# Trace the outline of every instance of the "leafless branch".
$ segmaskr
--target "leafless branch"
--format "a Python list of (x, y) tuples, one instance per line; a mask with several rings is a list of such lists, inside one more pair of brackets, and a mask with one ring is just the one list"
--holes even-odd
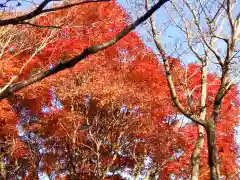
[[(197, 123), (203, 125), (201, 126), (205, 126), (205, 121), (201, 119), (197, 116), (192, 114), (185, 109), (179, 100), (179, 99), (176, 92), (172, 76), (170, 69), (169, 60), (167, 59), (169, 59), (165, 52), (165, 51), (162, 47), (161, 43), (160, 43), (157, 31), (155, 24), (154, 18), (151, 15), (150, 20), (151, 25), (154, 41), (156, 46), (163, 59), (165, 70), (167, 78), (168, 85), (170, 90), (172, 99), (174, 103), (177, 107), (179, 111), (185, 115), (187, 117)], [(146, 9), (149, 9), (149, 4), (148, 0), (146, 0)]]
[(36, 9), (29, 13), (24, 15), (13, 18), (8, 19), (0, 20), (0, 26), (10, 25), (11, 23), (12, 25), (21, 24), (25, 22), (23, 21), (29, 20), (41, 14), (49, 12), (52, 12), (65, 9), (70, 8), (74, 6), (81, 5), (89, 3), (104, 2), (108, 2), (111, 0), (88, 0), (72, 4), (64, 5), (59, 7), (55, 7), (46, 9), (44, 9), (47, 5), (48, 3), (53, 2), (58, 0), (44, 0), (43, 2), (39, 4), (39, 5)]

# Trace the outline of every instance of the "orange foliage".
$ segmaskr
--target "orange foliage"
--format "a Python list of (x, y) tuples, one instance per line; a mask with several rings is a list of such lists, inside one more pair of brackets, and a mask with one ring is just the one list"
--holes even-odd
[[(27, 179), (33, 179), (38, 176), (37, 171), (45, 173), (49, 176), (54, 174), (57, 179), (71, 179), (75, 178), (90, 179), (122, 179), (118, 171), (124, 171), (128, 168), (132, 176), (148, 170), (148, 167), (144, 167), (144, 161), (147, 157), (151, 159), (152, 176), (157, 176), (161, 179), (167, 179), (172, 172), (178, 177), (188, 177), (190, 170), (190, 156), (195, 144), (197, 135), (195, 124), (189, 124), (179, 128), (179, 113), (172, 104), (163, 69), (157, 58), (151, 50), (145, 47), (136, 33), (132, 32), (115, 45), (84, 60), (71, 69), (70, 68), (22, 90), (1, 103), (0, 108), (0, 136), (6, 144), (5, 154), (10, 159), (6, 171), (14, 170), (14, 176), (18, 175)], [(2, 58), (4, 62), (4, 71), (0, 86), (7, 82), (15, 75), (21, 72), (17, 80), (25, 79), (40, 70), (46, 69), (60, 62), (75, 56), (88, 46), (108, 40), (115, 35), (126, 25), (129, 18), (126, 13), (114, 0), (109, 3), (100, 3), (84, 5), (52, 13), (36, 18), (35, 22), (42, 25), (65, 24), (62, 28), (58, 30), (18, 27), (14, 30), (17, 38), (10, 43), (8, 48), (13, 48), (15, 52), (5, 52)], [(235, 172), (237, 167), (236, 160), (236, 145), (234, 135), (238, 102), (236, 86), (225, 97), (221, 111), (221, 121), (217, 124), (218, 138), (218, 143), (222, 174), (226, 176)], [(187, 68), (188, 86), (182, 82), (186, 71), (177, 59), (169, 57), (177, 91), (183, 104), (187, 107), (188, 103), (186, 96), (187, 89), (192, 89), (200, 83), (200, 72), (197, 65), (191, 63)], [(211, 108), (219, 83), (219, 78), (209, 73), (208, 98), (207, 106)], [(207, 178), (207, 172), (206, 144), (201, 159), (202, 180)], [(193, 101), (192, 111), (196, 111), (200, 105), (196, 103), (200, 96), (200, 89), (196, 88), (192, 97)], [(24, 133), (23, 137), (18, 136), (17, 124), (23, 129)], [(10, 138), (18, 138), (17, 143), (7, 144)], [(21, 165), (20, 171), (14, 168), (17, 160)], [(19, 42), (24, 42), (22, 47)], [(10, 172), (9, 177), (14, 177)], [(21, 30), (22, 34), (16, 34)], [(11, 61), (5, 60), (11, 57)], [(36, 48), (40, 49), (36, 53)], [(108, 175), (109, 171), (113, 175)]]

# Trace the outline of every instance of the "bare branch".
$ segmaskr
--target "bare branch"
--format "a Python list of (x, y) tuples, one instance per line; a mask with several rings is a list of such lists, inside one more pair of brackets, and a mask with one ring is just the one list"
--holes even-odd
[(57, 0), (44, 0), (35, 10), (27, 14), (13, 18), (10, 19), (0, 20), (0, 26), (3, 26), (13, 24), (11, 25), (22, 24), (25, 20), (29, 20), (39, 15), (44, 13), (56, 11), (73, 7), (74, 6), (90, 3), (103, 2), (108, 2), (111, 0), (88, 0), (72, 4), (65, 5), (63, 6), (46, 9), (44, 9), (47, 5), (47, 4), (51, 2), (55, 1)]
[(54, 29), (52, 28), (57, 29), (58, 29), (62, 27), (63, 26), (50, 26), (52, 25), (49, 26), (36, 24), (24, 21), (25, 22), (20, 22), (19, 24), (23, 25), (27, 25), (39, 28), (47, 28)]
[[(205, 126), (205, 121), (187, 111), (180, 102), (177, 95), (174, 84), (172, 76), (170, 69), (169, 60), (168, 62), (168, 57), (165, 52), (160, 42), (159, 43), (159, 39), (157, 31), (154, 20), (154, 19), (151, 15), (150, 20), (151, 25), (154, 41), (156, 46), (163, 59), (165, 70), (167, 78), (168, 85), (171, 93), (171, 97), (174, 103), (177, 107), (179, 111), (185, 115), (186, 117), (203, 126)], [(146, 0), (146, 8), (149, 9), (149, 4), (148, 0)]]
[(227, 38), (219, 35), (213, 35), (213, 37), (224, 41), (228, 46), (229, 42)]
[(0, 94), (6, 90), (8, 88), (15, 82), (17, 81), (19, 77), (22, 73), (25, 68), (32, 60), (36, 54), (40, 51), (47, 45), (47, 41), (53, 36), (54, 32), (55, 31), (51, 31), (50, 35), (47, 35), (43, 41), (42, 41), (40, 45), (30, 57), (24, 64), (20, 69), (17, 75), (13, 76), (9, 82), (0, 90)]
[(228, 18), (232, 33), (233, 35), (235, 32), (234, 21), (232, 15), (232, 1), (231, 0), (227, 0), (227, 7), (226, 11), (227, 11)]
[(199, 22), (195, 11), (194, 10), (186, 0), (184, 0), (184, 1), (192, 15), (194, 20), (194, 22), (198, 30), (199, 34), (200, 34), (202, 39), (204, 43), (207, 47), (215, 56), (220, 64), (222, 64), (221, 56), (220, 56), (210, 43), (208, 43), (204, 35), (203, 34), (202, 30), (200, 26), (200, 22)]

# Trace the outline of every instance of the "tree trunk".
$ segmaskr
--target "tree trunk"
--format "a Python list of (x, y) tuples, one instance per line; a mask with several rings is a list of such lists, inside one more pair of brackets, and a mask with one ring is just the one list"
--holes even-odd
[(141, 174), (141, 171), (144, 166), (144, 162), (139, 163), (141, 164), (137, 164), (135, 168), (133, 169), (135, 169), (134, 172), (134, 180), (137, 180)]
[[(205, 132), (204, 131), (204, 127), (198, 124), (198, 139), (191, 157), (192, 169), (191, 180), (197, 180), (199, 179), (200, 169), (200, 154), (203, 147), (204, 141), (204, 136)], [(201, 91), (200, 110), (200, 119), (204, 120), (205, 122), (206, 116), (206, 106), (207, 88), (207, 62), (206, 60), (202, 60), (201, 63), (202, 63), (201, 74)]]
[(204, 141), (204, 127), (200, 125), (198, 125), (198, 137), (197, 142), (196, 144), (193, 152), (191, 158), (192, 169), (191, 180), (198, 180), (200, 172), (200, 154), (203, 147)]
[(4, 162), (4, 158), (2, 155), (0, 162), (0, 172), (1, 176), (0, 174), (1, 179), (5, 180), (6, 178), (6, 173), (7, 175)]
[(208, 162), (210, 170), (210, 180), (219, 180), (218, 160), (217, 156), (216, 145), (216, 129), (215, 124), (213, 119), (209, 119), (206, 128), (207, 135), (208, 153)]
[(149, 180), (150, 178), (150, 176), (153, 170), (152, 169), (151, 167), (146, 174), (143, 180)]

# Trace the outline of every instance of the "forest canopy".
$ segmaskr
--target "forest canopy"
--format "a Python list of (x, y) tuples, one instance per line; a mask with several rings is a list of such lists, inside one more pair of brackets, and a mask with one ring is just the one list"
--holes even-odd
[(239, 155), (236, 130), (239, 124), (238, 65), (240, 22), (239, 2), (228, 0), (224, 1), (150, 0), (119, 1), (113, 0), (43, 0), (39, 1), (7, 0), (0, 3), (0, 157), (0, 179), (91, 179), (157, 179), (161, 180), (188, 179), (235, 180), (239, 179)]

